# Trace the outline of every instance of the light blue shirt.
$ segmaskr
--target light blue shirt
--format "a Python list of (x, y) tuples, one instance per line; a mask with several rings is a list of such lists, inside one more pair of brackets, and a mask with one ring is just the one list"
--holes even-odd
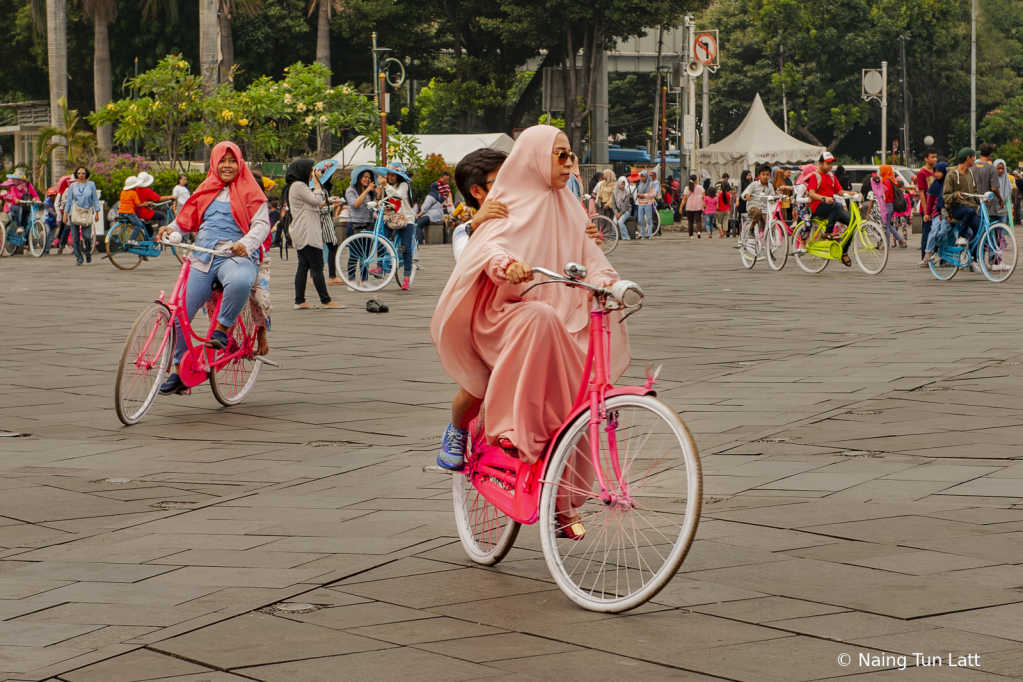
[(72, 205), (86, 208), (90, 208), (94, 213), (100, 211), (100, 205), (98, 193), (95, 183), (91, 180), (84, 183), (72, 182), (68, 187), (65, 194), (70, 194), (70, 201), (65, 200), (65, 209), (69, 213)]

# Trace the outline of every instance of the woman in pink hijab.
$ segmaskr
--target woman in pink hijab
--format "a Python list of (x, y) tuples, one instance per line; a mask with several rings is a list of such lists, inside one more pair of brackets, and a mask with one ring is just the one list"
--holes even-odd
[[(487, 200), (500, 201), (507, 209), (507, 217), (493, 220), (467, 244), (441, 296), (431, 324), (431, 334), (444, 369), (465, 391), (482, 400), (486, 437), (529, 464), (535, 462), (570, 411), (583, 374), (588, 341), (590, 307), (587, 292), (561, 285), (542, 286), (522, 295), (533, 279), (532, 266), (540, 266), (560, 273), (568, 262), (577, 262), (588, 268), (587, 282), (605, 286), (620, 279), (597, 243), (586, 236), (587, 213), (566, 188), (574, 159), (567, 136), (552, 126), (534, 126), (521, 133), (510, 156), (501, 168)], [(618, 323), (618, 312), (611, 327), (611, 380), (619, 378), (631, 361), (625, 325)], [(463, 452), (467, 432), (455, 426), (466, 421), (464, 414), (453, 414), (453, 421), (445, 433), (446, 452)], [(445, 461), (441, 465), (460, 469), (461, 462)]]

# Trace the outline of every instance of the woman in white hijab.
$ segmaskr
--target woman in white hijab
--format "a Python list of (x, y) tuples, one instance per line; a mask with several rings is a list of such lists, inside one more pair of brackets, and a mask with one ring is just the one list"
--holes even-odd
[(633, 202), (633, 196), (630, 190), (626, 176), (622, 176), (617, 179), (612, 196), (614, 215), (613, 219), (618, 227), (619, 235), (619, 239), (627, 241), (631, 239), (625, 223), (631, 215), (631, 211)]
[(994, 162), (994, 166), (996, 170), (1000, 193), (1003, 203), (998, 209), (998, 217), (992, 216), (992, 220), (996, 222), (1004, 222), (1010, 229), (1014, 229), (1011, 221), (1015, 218), (1012, 214), (1012, 191), (1013, 185), (1012, 178), (1007, 168), (1006, 161), (999, 159)]

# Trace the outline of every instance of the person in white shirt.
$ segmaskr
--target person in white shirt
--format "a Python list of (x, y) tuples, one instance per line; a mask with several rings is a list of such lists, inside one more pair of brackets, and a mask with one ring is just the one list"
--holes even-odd
[(187, 186), (187, 176), (184, 174), (180, 174), (177, 179), (177, 184), (172, 190), (172, 195), (175, 201), (174, 210), (175, 214), (180, 212), (190, 195), (190, 191)]

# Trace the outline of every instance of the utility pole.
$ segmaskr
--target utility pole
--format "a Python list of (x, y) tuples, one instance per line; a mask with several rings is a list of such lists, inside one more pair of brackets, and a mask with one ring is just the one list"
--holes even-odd
[(377, 34), (374, 30), (372, 34), (373, 69), (374, 97), (374, 104), (379, 105), (380, 100), (379, 98), (380, 92), (377, 79), (379, 73), (378, 62), (377, 39)]
[(903, 158), (905, 166), (909, 164), (909, 123), (908, 108), (909, 104), (905, 52), (905, 45), (906, 37), (899, 35), (900, 47), (901, 71), (902, 98), (903, 118)]
[(657, 148), (657, 132), (660, 121), (659, 107), (661, 99), (660, 95), (661, 87), (661, 66), (662, 60), (664, 31), (663, 25), (659, 27), (658, 48), (658, 55), (656, 69), (656, 84), (652, 133), (649, 148), (649, 154), (652, 160), (654, 157), (654, 153)]
[(385, 74), (382, 70), (379, 74), (379, 100), (381, 124), (380, 165), (387, 166), (387, 116), (384, 93), (385, 89)]
[(976, 149), (976, 29), (977, 7), (976, 0), (972, 0), (971, 7), (971, 104), (970, 127), (970, 147)]
[(666, 187), (666, 164), (667, 142), (667, 113), (666, 109), (667, 97), (667, 87), (662, 87), (661, 100), (661, 110), (662, 114), (661, 125), (661, 137), (660, 141), (661, 149), (661, 164), (660, 179), (662, 187)]
[(780, 45), (780, 73), (782, 89), (783, 107), (783, 118), (784, 132), (788, 135), (787, 104), (784, 79), (784, 59), (785, 53), (783, 45)]
[(710, 144), (709, 123), (709, 68), (705, 67), (702, 74), (703, 90), (702, 113), (702, 133), (701, 148)]

